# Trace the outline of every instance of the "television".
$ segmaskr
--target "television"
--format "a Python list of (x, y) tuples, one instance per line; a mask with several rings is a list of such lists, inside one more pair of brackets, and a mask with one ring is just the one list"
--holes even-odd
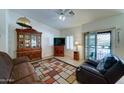
[(54, 46), (64, 46), (65, 44), (65, 38), (54, 38)]

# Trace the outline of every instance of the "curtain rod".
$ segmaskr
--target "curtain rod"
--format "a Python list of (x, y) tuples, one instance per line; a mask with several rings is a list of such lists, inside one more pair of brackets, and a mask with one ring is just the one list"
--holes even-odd
[(100, 29), (96, 30), (92, 31), (94, 30), (90, 31), (86, 31), (89, 32), (96, 32), (107, 31), (115, 29), (115, 30), (119, 30), (121, 29), (116, 27), (112, 27), (110, 28)]

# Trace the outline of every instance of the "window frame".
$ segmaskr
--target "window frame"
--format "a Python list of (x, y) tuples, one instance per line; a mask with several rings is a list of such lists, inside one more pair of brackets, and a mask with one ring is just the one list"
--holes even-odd
[(70, 35), (66, 36), (66, 49), (69, 50), (73, 50), (74, 48), (74, 39), (73, 35)]

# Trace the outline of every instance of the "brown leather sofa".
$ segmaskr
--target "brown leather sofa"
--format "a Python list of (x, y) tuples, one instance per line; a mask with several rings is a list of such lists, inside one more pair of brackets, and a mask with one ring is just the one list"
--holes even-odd
[(84, 84), (113, 84), (117, 82), (124, 74), (124, 64), (118, 57), (111, 55), (109, 55), (107, 56), (101, 60), (99, 61), (90, 60), (86, 60), (85, 63), (84, 63), (78, 67), (77, 68), (76, 73), (76, 77), (78, 82)]
[(3, 52), (0, 52), (0, 83), (2, 84), (6, 83), (4, 84), (8, 83), (23, 84), (28, 84), (37, 83), (41, 83), (40, 80), (34, 71), (34, 69), (30, 63), (29, 64), (29, 59), (26, 57), (24, 57), (12, 60), (9, 55)]

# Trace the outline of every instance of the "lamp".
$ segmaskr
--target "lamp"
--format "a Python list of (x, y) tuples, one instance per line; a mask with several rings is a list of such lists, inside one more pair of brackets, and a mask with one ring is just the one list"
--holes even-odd
[(30, 20), (25, 17), (21, 17), (19, 18), (18, 18), (16, 23), (21, 26), (24, 27), (32, 28), (30, 25), (31, 21), (30, 23)]
[(80, 45), (79, 42), (76, 41), (75, 43), (76, 49), (77, 52), (78, 50), (78, 46)]

